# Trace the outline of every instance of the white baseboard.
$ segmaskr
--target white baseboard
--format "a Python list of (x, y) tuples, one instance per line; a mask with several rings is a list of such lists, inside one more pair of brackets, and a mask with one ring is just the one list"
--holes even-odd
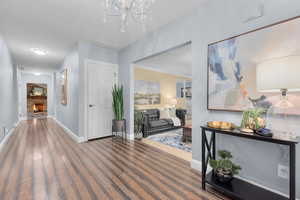
[(130, 140), (134, 140), (135, 138), (134, 134), (129, 134), (128, 136), (127, 134), (127, 139)]
[(202, 171), (202, 162), (194, 159), (192, 159), (191, 164), (191, 168), (192, 168), (200, 172)]
[[(242, 177), (240, 176), (235, 176), (238, 178), (244, 181), (249, 183), (260, 187), (270, 191), (286, 197), (288, 197), (288, 195), (281, 192), (277, 190), (269, 188), (269, 187), (264, 186), (260, 184), (250, 180)], [(194, 159), (191, 162), (191, 168), (192, 168), (200, 172), (202, 171), (202, 162)], [(210, 166), (208, 166), (207, 173), (208, 173), (213, 169)], [(298, 197), (297, 200), (299, 200)]]
[(48, 116), (48, 118), (50, 118), (54, 120), (55, 120), (55, 122), (63, 128), (66, 132), (67, 133), (68, 133), (73, 140), (78, 143), (82, 143), (86, 141), (85, 140), (84, 137), (77, 136), (77, 135), (68, 128), (62, 123), (54, 117), (52, 116)]
[(14, 122), (14, 127), (13, 127), (9, 130), (7, 135), (6, 135), (2, 141), (1, 143), (0, 141), (0, 153), (7, 142), (8, 140), (14, 132), (16, 127), (18, 126), (21, 120), (20, 120), (18, 121), (15, 123)]
[[(202, 172), (202, 162), (194, 159), (191, 161), (191, 168), (192, 168), (200, 172)], [(208, 166), (207, 173), (209, 173), (212, 169), (210, 166)]]
[(27, 120), (27, 117), (21, 117), (20, 116), (19, 121), (22, 121)]

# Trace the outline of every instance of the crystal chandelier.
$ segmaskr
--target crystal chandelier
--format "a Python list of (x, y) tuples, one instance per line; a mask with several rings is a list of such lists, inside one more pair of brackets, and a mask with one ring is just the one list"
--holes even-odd
[(143, 31), (145, 31), (146, 27), (146, 22), (150, 20), (151, 20), (151, 10), (152, 6), (155, 1), (156, 0), (103, 0), (104, 2), (104, 22), (108, 21), (107, 20), (107, 16), (116, 16), (120, 17), (121, 23), (121, 32), (125, 32), (128, 25), (130, 15), (132, 19), (138, 23), (142, 24)]

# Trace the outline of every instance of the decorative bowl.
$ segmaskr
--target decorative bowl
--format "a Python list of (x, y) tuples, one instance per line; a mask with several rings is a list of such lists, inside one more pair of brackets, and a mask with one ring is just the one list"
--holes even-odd
[(225, 130), (230, 130), (234, 128), (234, 124), (229, 122), (215, 121), (211, 121), (207, 123), (208, 127), (213, 128)]

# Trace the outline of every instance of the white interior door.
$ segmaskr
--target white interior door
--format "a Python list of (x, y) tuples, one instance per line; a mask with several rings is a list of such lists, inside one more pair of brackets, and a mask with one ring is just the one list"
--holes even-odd
[(113, 85), (116, 81), (116, 76), (117, 68), (115, 65), (102, 63), (95, 63), (91, 62), (87, 64), (88, 80), (88, 136), (88, 140), (109, 136), (113, 133), (111, 133), (113, 114), (112, 107), (112, 93), (111, 95)]

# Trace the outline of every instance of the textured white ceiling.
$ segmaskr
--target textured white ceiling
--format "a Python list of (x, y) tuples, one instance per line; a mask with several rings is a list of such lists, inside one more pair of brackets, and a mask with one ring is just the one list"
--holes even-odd
[(147, 69), (166, 73), (176, 75), (183, 76), (191, 78), (192, 76), (192, 55), (191, 44), (189, 44), (182, 47), (179, 47), (168, 51), (161, 54), (144, 59), (136, 63), (136, 66), (139, 67)]
[[(116, 18), (109, 18), (106, 24), (103, 23), (103, 17), (102, 0), (6, 0), (0, 0), (0, 34), (2, 34), (8, 43), (17, 64), (21, 64), (26, 66), (51, 67), (57, 66), (69, 50), (75, 45), (77, 41), (93, 41), (111, 47), (119, 49), (126, 46), (142, 37), (146, 33), (143, 33), (140, 26), (130, 20), (129, 29), (126, 33), (119, 32), (119, 20)], [(152, 31), (178, 18), (189, 14), (207, 0), (156, 0), (153, 9), (153, 21), (149, 23), (148, 31)], [(45, 49), (50, 53), (46, 56), (35, 56), (30, 50), (31, 47)]]

